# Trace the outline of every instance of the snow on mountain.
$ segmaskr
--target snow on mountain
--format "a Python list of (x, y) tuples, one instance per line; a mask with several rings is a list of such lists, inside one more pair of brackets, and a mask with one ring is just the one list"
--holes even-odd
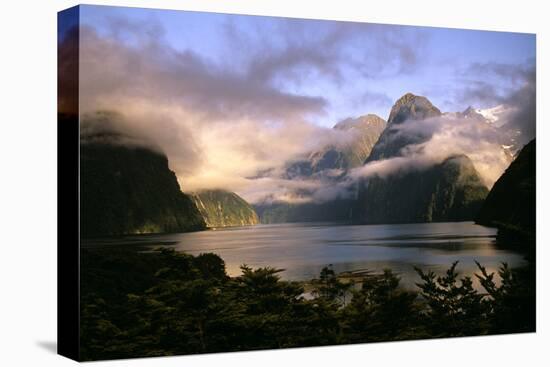
[(496, 127), (500, 127), (506, 123), (506, 119), (504, 117), (510, 113), (513, 108), (502, 104), (494, 107), (483, 109), (476, 109), (475, 112), (476, 112), (484, 117), (488, 123), (494, 124)]

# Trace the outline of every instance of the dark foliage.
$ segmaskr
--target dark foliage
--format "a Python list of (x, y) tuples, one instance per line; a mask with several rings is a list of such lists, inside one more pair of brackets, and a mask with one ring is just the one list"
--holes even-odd
[(535, 331), (534, 270), (529, 267), (511, 270), (504, 264), (500, 270), (501, 283), (498, 287), (493, 276), (481, 266), (477, 276), (486, 293), (481, 294), (473, 288), (472, 279), (465, 277), (459, 279), (455, 264), (442, 276), (420, 270), (419, 294), (399, 288), (399, 278), (388, 269), (381, 274), (367, 276), (358, 283), (341, 280), (330, 267), (323, 268), (319, 278), (311, 282), (314, 290), (306, 293), (302, 283), (284, 281), (279, 278), (280, 269), (266, 268), (253, 269), (243, 264), (241, 276), (233, 278), (227, 276), (223, 260), (215, 254), (188, 255), (165, 249), (151, 252), (140, 252), (133, 249), (82, 249), (81, 291), (81, 359), (86, 360), (266, 349), (439, 337)]

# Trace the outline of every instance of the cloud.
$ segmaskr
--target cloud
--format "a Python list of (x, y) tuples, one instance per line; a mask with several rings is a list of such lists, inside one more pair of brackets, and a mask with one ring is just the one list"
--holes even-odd
[(522, 145), (526, 144), (535, 137), (536, 133), (536, 70), (534, 64), (528, 71), (521, 87), (503, 99), (504, 104), (513, 107), (513, 112), (507, 116), (506, 122), (504, 127), (513, 131), (518, 130), (522, 132), (518, 139), (518, 143)]
[(473, 75), (496, 76), (502, 79), (508, 80), (514, 83), (521, 83), (530, 78), (531, 70), (534, 60), (528, 60), (527, 66), (521, 65), (492, 62), (482, 63), (471, 63), (463, 73), (465, 75)]
[[(313, 121), (326, 114), (330, 104), (321, 91), (305, 93), (299, 86), (313, 80), (341, 84), (350, 79), (379, 78), (412, 73), (425, 64), (421, 58), (428, 36), (419, 30), (369, 24), (264, 18), (254, 18), (246, 25), (227, 22), (224, 34), (227, 49), (223, 60), (211, 60), (190, 49), (175, 49), (166, 41), (162, 27), (154, 22), (134, 22), (121, 18), (111, 18), (108, 28), (99, 31), (91, 26), (81, 26), (80, 67), (80, 106), (87, 119), (95, 123), (108, 116), (120, 131), (135, 141), (144, 142), (167, 155), (184, 191), (212, 188), (222, 188), (237, 192), (251, 202), (267, 199), (297, 202), (324, 201), (340, 196), (347, 197), (352, 194), (355, 183), (360, 177), (389, 174), (406, 167), (418, 169), (439, 159), (445, 154), (468, 154), (490, 186), (503, 165), (498, 144), (490, 132), (470, 121), (428, 121), (416, 124), (403, 124), (404, 133), (429, 133), (430, 140), (420, 145), (406, 147), (411, 155), (373, 163), (352, 171), (336, 185), (332, 177), (315, 177), (309, 180), (290, 180), (279, 177), (286, 165), (326, 146), (344, 146), (354, 134), (317, 126)], [(478, 64), (472, 66), (468, 77), (474, 80), (461, 90), (463, 100), (470, 99), (487, 103), (498, 100), (518, 107), (509, 124), (531, 124), (534, 119), (531, 106), (534, 83), (529, 73), (500, 65)], [(508, 78), (517, 88), (505, 95), (479, 75), (489, 73)], [(359, 102), (388, 107), (392, 103), (387, 95), (368, 90), (359, 95)], [(270, 170), (271, 174), (258, 178), (258, 172)]]
[(205, 118), (212, 120), (243, 118), (250, 118), (278, 120), (296, 118), (308, 113), (321, 113), (326, 103), (323, 98), (297, 95), (286, 93), (264, 84), (251, 81), (247, 78), (227, 70), (220, 69), (204, 60), (197, 54), (189, 50), (181, 52), (174, 50), (168, 45), (146, 33), (136, 47), (128, 45), (116, 38), (103, 37), (89, 27), (82, 27), (81, 38), (81, 59), (82, 73), (81, 77), (83, 109), (88, 110), (113, 106), (113, 100), (129, 99), (160, 102), (164, 105), (175, 105), (198, 112)]
[[(245, 193), (252, 182), (246, 178), (266, 169), (281, 168), (288, 162), (327, 145), (340, 146), (349, 141), (348, 133), (320, 127), (312, 121), (325, 114), (328, 103), (322, 96), (300, 93), (281, 86), (281, 82), (296, 83), (310, 75), (340, 81), (345, 69), (366, 63), (377, 69), (390, 65), (393, 72), (399, 72), (416, 63), (415, 52), (399, 32), (377, 25), (341, 22), (329, 22), (285, 19), (272, 21), (271, 26), (266, 26), (267, 18), (254, 18), (244, 30), (241, 25), (228, 23), (226, 29), (227, 44), (233, 49), (227, 52), (227, 62), (214, 62), (189, 49), (176, 50), (166, 41), (163, 27), (154, 21), (138, 22), (114, 16), (107, 21), (108, 26), (100, 32), (91, 26), (82, 26), (80, 34), (80, 108), (89, 121), (98, 121), (97, 112), (116, 112), (116, 124), (134, 139), (148, 140), (152, 146), (161, 150), (168, 156), (171, 168), (176, 172), (183, 190), (220, 187)], [(371, 48), (360, 54), (350, 54), (351, 47), (368, 39)], [(388, 103), (387, 96), (371, 92), (364, 97), (377, 103)], [(374, 59), (369, 53), (384, 49), (384, 53)], [(269, 183), (279, 188), (282, 182), (265, 182), (266, 191)], [(253, 33), (249, 27), (256, 27)]]
[(325, 78), (336, 83), (346, 82), (349, 72), (358, 73), (361, 77), (376, 78), (399, 75), (405, 73), (411, 73), (423, 64), (420, 56), (424, 52), (428, 37), (427, 33), (417, 28), (401, 28), (375, 24), (299, 19), (252, 17), (244, 24), (229, 21), (225, 26), (225, 36), (231, 48), (227, 50), (231, 58), (238, 59), (243, 66), (243, 71), (251, 79), (262, 82), (299, 84), (312, 78)]
[(397, 138), (405, 136), (422, 136), (421, 143), (412, 143), (403, 147), (399, 155), (385, 159), (374, 161), (346, 172), (345, 176), (336, 181), (318, 179), (315, 186), (310, 188), (308, 195), (302, 195), (301, 199), (305, 201), (307, 196), (311, 202), (323, 202), (341, 198), (353, 198), (356, 193), (359, 182), (370, 177), (377, 177), (386, 178), (390, 176), (400, 175), (415, 171), (422, 171), (441, 163), (449, 157), (460, 155), (465, 155), (469, 157), (485, 185), (490, 188), (510, 164), (512, 158), (502, 149), (501, 142), (503, 133), (497, 128), (481, 120), (465, 117), (455, 114), (449, 114), (439, 117), (412, 121), (392, 127), (396, 132), (393, 136)]
[(395, 138), (402, 136), (420, 136), (424, 137), (420, 143), (408, 145), (402, 148), (400, 156), (372, 162), (352, 172), (350, 176), (354, 178), (376, 175), (383, 177), (401, 171), (425, 169), (435, 164), (443, 162), (448, 157), (458, 155), (465, 155), (470, 158), (485, 184), (490, 188), (508, 166), (511, 160), (502, 147), (503, 134), (498, 128), (478, 119), (462, 117), (452, 114), (416, 121), (412, 121), (392, 127), (396, 131)]
[(145, 31), (131, 34), (131, 41), (124, 35), (123, 30), (133, 29), (130, 24), (117, 22), (114, 30), (100, 34), (94, 28), (81, 27), (81, 60), (80, 99), (81, 111), (88, 121), (97, 123), (108, 115), (118, 131), (134, 138), (149, 141), (151, 146), (158, 147), (168, 156), (171, 168), (176, 172), (182, 189), (186, 191), (217, 187), (237, 191), (245, 191), (250, 182), (246, 179), (263, 169), (283, 166), (287, 161), (315, 149), (336, 134), (311, 122), (311, 116), (323, 115), (326, 102), (322, 97), (301, 95), (286, 92), (244, 74), (212, 64), (191, 50), (177, 51), (165, 43), (157, 31)]
[(316, 179), (287, 179), (275, 177), (264, 177), (251, 180), (244, 194), (250, 203), (261, 203), (266, 204), (280, 202), (296, 204), (306, 203), (316, 201), (314, 197), (315, 193), (328, 186), (322, 180)]
[(484, 105), (488, 106), (505, 105), (511, 113), (504, 115), (500, 124), (505, 125), (503, 130), (509, 129), (511, 134), (519, 129), (522, 133), (517, 139), (519, 144), (525, 144), (535, 137), (536, 123), (536, 67), (534, 59), (530, 59), (523, 64), (506, 64), (493, 62), (485, 63), (473, 63), (459, 73), (463, 78), (460, 82), (463, 86), (455, 91), (454, 99), (467, 105), (477, 106)]

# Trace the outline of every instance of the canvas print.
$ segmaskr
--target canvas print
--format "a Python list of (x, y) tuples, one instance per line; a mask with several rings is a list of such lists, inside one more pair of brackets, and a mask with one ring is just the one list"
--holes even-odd
[[(60, 276), (79, 290), (77, 294), (60, 293), (60, 328), (75, 326), (73, 359), (94, 360), (256, 350), (535, 332), (536, 36), (532, 34), (258, 16), (84, 5), (59, 13), (59, 117), (60, 172), (74, 161), (75, 176), (60, 183), (60, 195), (74, 199), (74, 207), (59, 207), (63, 226), (79, 232), (69, 241), (59, 241), (59, 251), (79, 256), (60, 264), (60, 273), (73, 266), (78, 278)], [(60, 335), (60, 346), (70, 342)]]

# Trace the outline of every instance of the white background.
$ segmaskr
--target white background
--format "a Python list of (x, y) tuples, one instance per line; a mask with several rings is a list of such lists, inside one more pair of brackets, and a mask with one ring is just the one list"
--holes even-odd
[[(56, 12), (78, 3), (71, 1), (12, 1), (2, 3), (0, 27), (0, 86), (2, 92), (0, 106), (0, 231), (0, 366), (66, 366), (76, 363), (55, 354), (56, 332), (56, 36)], [(328, 19), (366, 21), (371, 22), (511, 31), (537, 33), (537, 76), (538, 232), (537, 334), (374, 344), (261, 352), (252, 352), (100, 362), (102, 366), (239, 366), (350, 365), (463, 366), (467, 364), (491, 366), (528, 366), (547, 365), (550, 361), (548, 282), (550, 263), (547, 250), (549, 197), (547, 161), (548, 153), (549, 85), (548, 75), (550, 38), (548, 12), (543, 1), (522, 0), (513, 2), (480, 0), (439, 1), (407, 0), (346, 1), (264, 0), (247, 1), (231, 0), (212, 0), (192, 1), (159, 0), (155, 1), (92, 1), (96, 4), (135, 6)]]

